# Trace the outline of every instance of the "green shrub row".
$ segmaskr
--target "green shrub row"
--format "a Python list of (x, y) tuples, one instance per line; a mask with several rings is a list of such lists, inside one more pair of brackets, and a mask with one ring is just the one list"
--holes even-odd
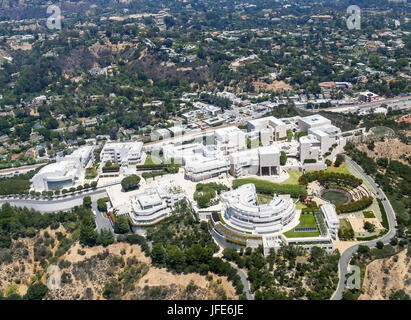
[(242, 185), (250, 183), (254, 184), (256, 188), (257, 193), (272, 195), (277, 194), (290, 194), (294, 198), (301, 196), (307, 196), (307, 191), (305, 186), (299, 185), (283, 184), (279, 184), (267, 181), (254, 178), (245, 178), (243, 179), (237, 179), (233, 181), (233, 189), (237, 188)]
[(299, 177), (299, 183), (302, 184), (307, 184), (313, 181), (331, 181), (329, 180), (338, 181), (342, 181), (350, 185), (352, 185), (356, 187), (362, 184), (362, 179), (360, 179), (350, 174), (346, 174), (337, 172), (327, 172), (322, 170), (320, 171), (314, 171), (308, 172)]
[(337, 214), (338, 213), (347, 213), (354, 212), (365, 209), (371, 205), (373, 201), (373, 197), (366, 197), (360, 200), (348, 203), (339, 205), (336, 205)]

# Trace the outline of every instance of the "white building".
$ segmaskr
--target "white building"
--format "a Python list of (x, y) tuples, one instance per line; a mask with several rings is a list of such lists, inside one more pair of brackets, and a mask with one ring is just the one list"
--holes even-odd
[(199, 181), (219, 176), (224, 173), (228, 174), (230, 167), (230, 163), (227, 158), (223, 156), (222, 151), (218, 149), (215, 145), (210, 145), (203, 147), (202, 152), (195, 152), (190, 156), (184, 157), (185, 171), (185, 177), (192, 181)]
[(380, 99), (380, 98), (381, 97), (374, 93), (369, 91), (364, 91), (366, 92), (360, 92), (359, 95), (359, 100), (362, 102), (371, 102)]
[(266, 204), (258, 204), (256, 190), (254, 184), (245, 184), (232, 191), (222, 193), (221, 196), (226, 205), (226, 211), (224, 215), (226, 223), (244, 231), (262, 235), (267, 234), (275, 234), (281, 232), (284, 226), (291, 222), (296, 213), (296, 207), (290, 195), (274, 195), (273, 200)]
[(62, 157), (57, 157), (56, 162), (45, 166), (32, 178), (32, 188), (36, 191), (40, 192), (44, 191), (53, 190), (74, 186), (84, 173), (84, 169), (92, 158), (94, 146), (85, 146), (76, 150), (69, 155)]
[(138, 194), (131, 198), (128, 214), (134, 226), (148, 226), (159, 222), (170, 215), (172, 206), (177, 202), (186, 198), (186, 194), (172, 189), (173, 188), (159, 187), (146, 189), (143, 193)]
[(340, 223), (336, 210), (335, 205), (331, 204), (325, 204), (320, 207), (320, 209), (322, 214), (323, 214), (325, 222), (333, 239), (337, 239), (338, 235), (338, 231)]
[(298, 119), (298, 123), (301, 130), (307, 132), (308, 136), (304, 136), (299, 139), (300, 145), (300, 160), (303, 164), (306, 159), (314, 159), (319, 162), (324, 161), (327, 159), (333, 159), (337, 154), (342, 152), (346, 142), (345, 138), (343, 138), (341, 130), (337, 127), (331, 124), (331, 121), (320, 115), (315, 115), (311, 116), (305, 117)]
[(215, 143), (218, 149), (222, 151), (226, 155), (246, 149), (246, 140), (245, 133), (235, 126), (231, 126), (229, 127), (221, 128), (214, 131)]
[(293, 201), (289, 195), (274, 195), (272, 201), (266, 204), (258, 204), (256, 190), (254, 184), (245, 184), (232, 191), (222, 193), (221, 198), (225, 206), (225, 210), (222, 216), (215, 214), (211, 214), (212, 233), (216, 240), (225, 247), (230, 246), (237, 248), (242, 246), (255, 248), (260, 245), (278, 248), (282, 242), (281, 236), (284, 229), (293, 225), (298, 221), (298, 216), (296, 216), (296, 207)]
[(163, 156), (165, 163), (171, 163), (172, 158), (180, 163), (184, 165), (186, 159), (192, 157), (196, 153), (202, 153), (204, 146), (200, 143), (191, 143), (189, 144), (180, 144), (182, 145), (169, 144), (162, 146), (162, 150)]
[(278, 147), (274, 145), (270, 146), (250, 149), (231, 154), (229, 158), (230, 160), (230, 174), (235, 177), (238, 177), (250, 175), (276, 175), (280, 174), (280, 151)]
[(321, 213), (326, 221), (328, 219), (326, 230), (321, 230), (320, 235), (311, 237), (287, 237), (284, 233), (294, 228), (299, 224), (300, 212), (289, 195), (274, 195), (272, 200), (268, 203), (263, 204), (259, 204), (254, 184), (245, 184), (232, 191), (222, 193), (221, 198), (224, 204), (225, 208), (224, 214), (220, 215), (212, 212), (210, 222), (212, 226), (212, 232), (215, 239), (224, 247), (232, 247), (237, 248), (250, 247), (255, 248), (262, 244), (265, 255), (269, 254), (270, 249), (278, 249), (283, 244), (287, 245), (291, 244), (300, 246), (309, 249), (315, 246), (321, 247), (330, 252), (334, 250), (333, 239), (333, 234), (338, 231), (338, 226), (333, 215), (332, 208), (321, 209)]
[(302, 164), (307, 159), (315, 159), (316, 161), (320, 161), (322, 160), (321, 155), (321, 144), (319, 140), (313, 135), (309, 135), (301, 137), (300, 138), (299, 140), (300, 144), (300, 160)]
[(107, 142), (104, 146), (100, 154), (100, 158), (102, 163), (109, 161), (124, 166), (126, 166), (139, 163), (141, 161), (143, 142), (127, 142), (115, 143)]
[(274, 117), (270, 116), (270, 117), (261, 118), (253, 120), (247, 121), (247, 126), (248, 132), (255, 132), (264, 146), (269, 145), (274, 141), (277, 141), (286, 138), (287, 125), (282, 121)]
[(331, 120), (328, 119), (320, 115), (316, 114), (315, 115), (304, 117), (299, 118), (298, 120), (298, 124), (301, 130), (307, 132), (308, 132), (308, 128), (309, 129), (326, 125), (331, 125)]

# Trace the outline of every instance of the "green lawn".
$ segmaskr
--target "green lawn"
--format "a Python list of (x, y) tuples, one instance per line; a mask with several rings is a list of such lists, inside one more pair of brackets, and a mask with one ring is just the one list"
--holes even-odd
[(298, 180), (299, 178), (303, 173), (299, 171), (293, 171), (289, 170), (291, 171), (287, 171), (289, 175), (289, 178), (283, 182), (280, 183), (282, 184), (298, 184)]
[(327, 172), (337, 172), (346, 174), (350, 174), (352, 173), (348, 170), (346, 162), (344, 162), (343, 166), (339, 168), (328, 168), (324, 171)]
[(296, 208), (297, 210), (299, 209), (301, 210), (307, 208), (307, 206), (303, 203), (300, 201), (299, 200), (296, 204)]
[[(162, 160), (158, 158), (151, 155), (147, 155), (147, 157), (144, 164), (147, 165), (161, 164), (162, 162)], [(153, 159), (156, 159), (156, 163), (154, 163)]]
[(317, 227), (317, 231), (313, 232), (295, 232), (294, 229), (284, 233), (285, 236), (289, 238), (302, 237), (316, 237), (320, 235), (319, 229), (315, 218), (314, 214), (310, 213), (300, 214), (300, 222), (298, 226), (295, 228), (304, 228)]
[(375, 218), (375, 216), (373, 212), (371, 211), (365, 211), (363, 212), (364, 218)]
[(343, 229), (350, 229), (351, 227), (350, 222), (346, 219), (340, 219), (340, 228)]

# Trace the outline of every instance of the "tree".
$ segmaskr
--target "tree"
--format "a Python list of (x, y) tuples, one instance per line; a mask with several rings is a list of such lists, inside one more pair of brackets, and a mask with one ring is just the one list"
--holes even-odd
[(367, 145), (367, 148), (372, 151), (375, 149), (375, 143), (372, 139)]
[(162, 243), (158, 243), (154, 244), (151, 252), (151, 256), (154, 262), (158, 264), (163, 264), (165, 261), (165, 251)]
[(381, 241), (378, 241), (376, 244), (377, 248), (379, 249), (383, 249), (384, 245), (385, 244)]
[(339, 167), (345, 160), (345, 156), (342, 154), (338, 154), (335, 161), (334, 165), (337, 167)]
[(80, 235), (79, 239), (80, 243), (85, 245), (92, 246), (96, 244), (97, 236), (96, 232), (95, 231), (95, 226), (90, 216), (86, 216), (85, 215), (81, 221), (80, 230)]
[(369, 232), (374, 232), (375, 230), (375, 225), (367, 221), (364, 224), (364, 229), (368, 231)]
[(124, 234), (130, 232), (130, 227), (128, 218), (127, 218), (123, 216), (118, 216), (120, 217), (116, 217), (114, 225), (114, 232), (118, 234)]
[(287, 156), (285, 152), (283, 151), (281, 151), (280, 160), (280, 165), (285, 165), (287, 161)]
[(110, 201), (108, 197), (105, 198), (101, 198), (97, 200), (97, 204), (98, 210), (102, 212), (106, 212), (107, 210), (106, 202)]
[(177, 246), (173, 245), (168, 245), (166, 249), (166, 254), (165, 258), (166, 260), (166, 264), (170, 266), (170, 267), (178, 272), (180, 272), (184, 269), (185, 265), (184, 260), (184, 253), (180, 250), (179, 250)]
[(390, 300), (410, 300), (410, 296), (402, 289), (395, 292), (390, 296)]
[(83, 198), (83, 206), (86, 208), (91, 208), (92, 203), (91, 198), (90, 196), (87, 196)]
[(103, 296), (105, 299), (114, 300), (120, 299), (121, 287), (121, 285), (119, 281), (115, 279), (110, 280), (112, 281), (106, 283), (103, 290)]
[(105, 247), (113, 243), (114, 243), (114, 236), (111, 230), (104, 228), (103, 228), (97, 238), (97, 243), (104, 246)]
[(47, 294), (48, 290), (47, 286), (42, 283), (36, 283), (31, 285), (30, 285), (24, 297), (24, 299), (29, 300), (42, 300), (45, 296)]
[(141, 179), (140, 176), (135, 175), (131, 175), (123, 179), (121, 182), (122, 187), (126, 192), (134, 189), (138, 187), (139, 184)]
[(359, 253), (367, 255), (370, 253), (370, 248), (368, 246), (360, 245), (359, 244), (358, 251), (357, 249), (358, 253)]

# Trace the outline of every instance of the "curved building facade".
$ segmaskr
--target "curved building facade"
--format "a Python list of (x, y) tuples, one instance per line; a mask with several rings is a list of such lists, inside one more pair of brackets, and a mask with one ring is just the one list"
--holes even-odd
[(221, 196), (226, 205), (226, 210), (224, 216), (227, 223), (246, 232), (250, 232), (254, 234), (273, 234), (281, 232), (284, 226), (291, 222), (296, 213), (296, 207), (290, 195), (274, 195), (273, 199), (268, 203), (264, 204), (258, 204), (256, 190), (254, 184), (246, 184), (230, 192), (223, 193)]
[[(282, 244), (288, 245), (290, 244), (297, 245), (307, 248), (311, 248), (315, 246), (324, 247), (328, 252), (333, 252), (333, 246), (332, 237), (327, 217), (323, 212), (323, 207), (320, 214), (323, 214), (327, 222), (326, 230), (322, 231), (319, 236), (311, 237), (295, 237), (289, 238), (284, 235), (284, 233), (296, 227), (299, 223), (300, 213), (290, 195), (274, 195), (272, 201), (259, 205), (255, 185), (251, 183), (243, 185), (232, 191), (226, 192), (221, 194), (221, 198), (225, 205), (225, 209), (221, 215), (217, 212), (213, 213), (209, 222), (211, 231), (214, 237), (219, 244), (224, 247), (232, 247), (236, 248), (247, 247), (255, 248), (262, 245), (265, 255), (269, 254), (271, 248), (275, 249), (280, 248)], [(333, 215), (334, 229), (338, 230), (337, 219)]]

